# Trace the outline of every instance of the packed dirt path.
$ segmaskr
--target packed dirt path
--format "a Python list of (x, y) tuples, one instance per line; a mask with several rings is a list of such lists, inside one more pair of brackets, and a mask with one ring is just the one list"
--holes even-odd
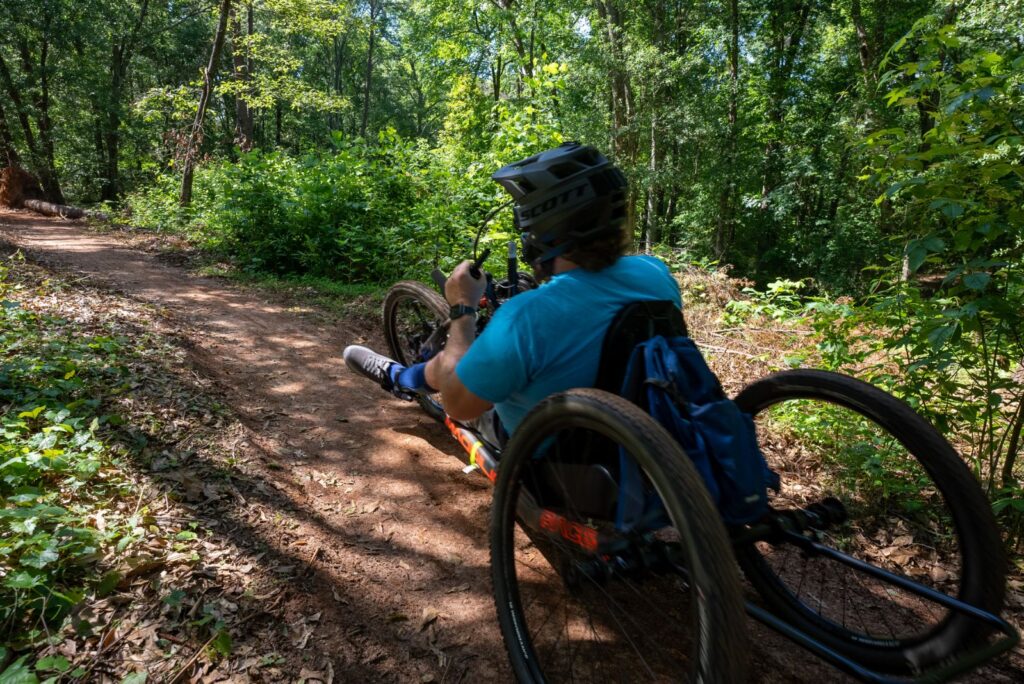
[[(115, 236), (98, 234), (78, 224), (16, 212), (0, 212), (0, 238), (22, 248), (28, 257), (151, 304), (180, 331), (199, 373), (214, 379), (230, 408), (251, 431), (251, 448), (257, 452), (248, 493), (273, 490), (286, 501), (270, 519), (243, 529), (273, 549), (275, 558), (311, 568), (291, 586), (282, 610), (289, 621), (317, 613), (318, 650), (331, 655), (337, 681), (510, 681), (511, 676), (496, 624), (490, 589), (487, 538), (490, 486), (483, 477), (464, 474), (455, 455), (457, 446), (444, 429), (421, 414), (416, 405), (392, 399), (345, 369), (339, 357), (345, 344), (358, 342), (381, 348), (380, 334), (364, 321), (348, 321), (329, 329), (304, 312), (214, 279), (195, 277), (144, 252), (124, 248)], [(756, 681), (843, 681), (843, 676), (771, 633), (750, 624)]]

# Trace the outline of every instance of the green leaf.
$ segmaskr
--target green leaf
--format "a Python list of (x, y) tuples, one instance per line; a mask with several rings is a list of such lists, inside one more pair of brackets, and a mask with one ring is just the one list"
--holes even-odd
[(25, 418), (34, 419), (38, 417), (43, 410), (45, 410), (45, 405), (40, 405), (29, 411), (22, 412), (18, 414), (18, 418)]
[(924, 262), (927, 256), (928, 250), (924, 246), (919, 243), (912, 243), (912, 246), (908, 244), (907, 254), (909, 271), (912, 273), (916, 272)]
[(148, 676), (146, 672), (134, 672), (127, 675), (121, 680), (121, 684), (145, 684)]
[(232, 640), (227, 630), (220, 630), (211, 643), (211, 647), (219, 654), (223, 657), (227, 657), (230, 655), (232, 648)]
[(988, 273), (980, 272), (978, 273), (974, 273), (964, 276), (963, 281), (965, 286), (973, 290), (984, 290), (992, 278)]
[(963, 207), (957, 203), (949, 202), (944, 205), (941, 210), (944, 215), (950, 218), (956, 218), (963, 215), (964, 211)]
[(35, 574), (25, 571), (21, 571), (13, 574), (7, 577), (4, 582), (5, 586), (16, 589), (29, 589), (42, 584), (42, 578)]
[(70, 661), (63, 656), (57, 655), (42, 658), (37, 661), (36, 666), (36, 671), (47, 671), (66, 672), (70, 667)]
[(41, 569), (53, 562), (59, 560), (59, 554), (56, 549), (57, 544), (56, 541), (51, 541), (48, 545), (35, 554), (28, 555), (21, 557), (21, 564)]
[(940, 326), (932, 330), (927, 336), (928, 341), (934, 351), (938, 351), (951, 339), (957, 328), (957, 323), (952, 323)]
[(174, 590), (162, 599), (165, 604), (171, 607), (177, 607), (181, 604), (186, 594), (186, 592), (182, 590)]
[(103, 575), (101, 579), (94, 585), (94, 590), (99, 597), (103, 597), (108, 595), (114, 591), (122, 579), (122, 574), (116, 571), (109, 571)]
[(38, 678), (25, 663), (28, 657), (27, 654), (15, 661), (4, 670), (0, 675), (0, 684), (38, 684)]

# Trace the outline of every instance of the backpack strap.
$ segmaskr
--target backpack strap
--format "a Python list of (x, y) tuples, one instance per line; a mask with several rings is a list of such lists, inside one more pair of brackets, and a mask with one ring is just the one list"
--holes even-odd
[(618, 394), (622, 385), (628, 362), (637, 345), (659, 334), (668, 338), (687, 335), (687, 331), (682, 312), (673, 302), (667, 300), (635, 301), (621, 308), (610, 324), (604, 336), (598, 373), (594, 387)]

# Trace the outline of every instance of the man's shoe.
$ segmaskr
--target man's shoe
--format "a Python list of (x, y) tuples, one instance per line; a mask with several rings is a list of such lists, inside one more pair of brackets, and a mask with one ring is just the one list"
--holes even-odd
[(396, 387), (391, 374), (392, 367), (398, 365), (396, 361), (375, 352), (369, 348), (357, 345), (350, 345), (343, 351), (343, 358), (347, 366), (355, 372), (374, 381), (385, 390), (390, 392), (401, 398), (407, 399), (411, 398), (408, 392)]

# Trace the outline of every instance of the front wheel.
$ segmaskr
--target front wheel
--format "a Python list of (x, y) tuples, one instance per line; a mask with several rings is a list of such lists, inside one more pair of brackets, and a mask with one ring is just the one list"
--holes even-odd
[(653, 419), (628, 401), (600, 390), (584, 389), (555, 394), (536, 406), (517, 429), (502, 458), (492, 511), (490, 536), (492, 577), (498, 620), (514, 673), (520, 682), (625, 681), (745, 682), (747, 652), (744, 609), (737, 568), (721, 521), (696, 470), (671, 436)]
[[(383, 304), (383, 327), (391, 357), (403, 365), (409, 366), (426, 361), (442, 349), (447, 337), (449, 307), (442, 297), (424, 284), (414, 281), (400, 281), (388, 291)], [(436, 420), (443, 420), (445, 413), (441, 404), (440, 395), (435, 393), (430, 395), (419, 395), (417, 400), (426, 413)]]
[[(834, 496), (845, 510), (848, 522), (816, 533), (820, 543), (998, 615), (1004, 595), (1005, 561), (994, 515), (976, 479), (948, 442), (908, 405), (882, 390), (848, 376), (823, 371), (795, 370), (777, 373), (749, 385), (734, 399), (741, 409), (754, 417), (760, 445), (771, 465), (782, 476), (783, 488), (769, 502), (775, 510), (800, 509)], [(941, 663), (984, 637), (987, 629), (964, 615), (953, 613), (914, 594), (821, 555), (810, 554), (786, 541), (750, 543), (735, 550), (745, 575), (774, 612), (843, 653), (878, 670), (897, 675), (908, 675)]]

